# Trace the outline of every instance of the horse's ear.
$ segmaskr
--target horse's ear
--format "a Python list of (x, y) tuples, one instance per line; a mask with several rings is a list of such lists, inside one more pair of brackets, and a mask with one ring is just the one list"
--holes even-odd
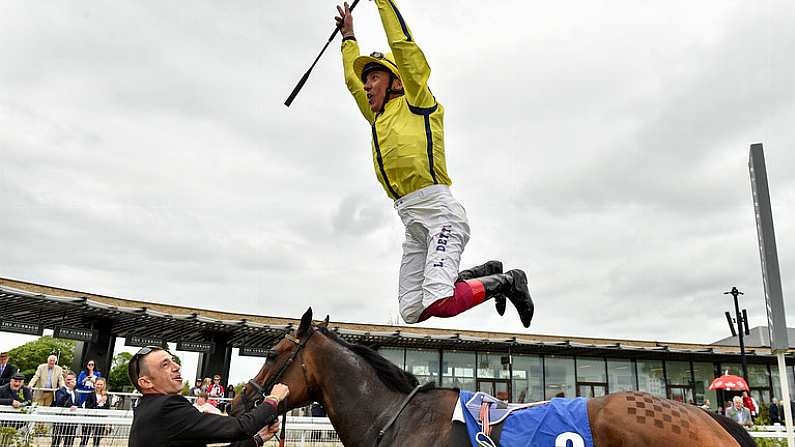
[(327, 328), (329, 323), (330, 318), (329, 315), (327, 315), (324, 320), (324, 321), (319, 324), (318, 323), (318, 327), (323, 328)]
[(312, 319), (312, 309), (313, 308), (309, 307), (302, 317), (300, 324), (296, 332), (296, 335), (299, 339), (306, 335), (311, 327)]

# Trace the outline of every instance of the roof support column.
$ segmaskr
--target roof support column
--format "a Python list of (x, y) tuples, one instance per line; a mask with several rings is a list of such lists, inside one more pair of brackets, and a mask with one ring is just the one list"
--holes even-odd
[(101, 373), (102, 377), (107, 378), (111, 368), (115, 345), (116, 337), (112, 332), (113, 326), (113, 320), (98, 319), (91, 322), (91, 327), (96, 333), (91, 342), (76, 342), (75, 345), (73, 361), (71, 367), (73, 371), (77, 374), (84, 369), (88, 360), (93, 360), (95, 363), (95, 369)]
[(229, 342), (229, 335), (220, 333), (211, 333), (206, 335), (214, 344), (214, 348), (213, 352), (199, 354), (197, 370), (197, 379), (207, 377), (212, 378), (215, 374), (220, 375), (222, 384), (225, 385), (229, 383), (229, 375), (231, 360), (232, 346)]

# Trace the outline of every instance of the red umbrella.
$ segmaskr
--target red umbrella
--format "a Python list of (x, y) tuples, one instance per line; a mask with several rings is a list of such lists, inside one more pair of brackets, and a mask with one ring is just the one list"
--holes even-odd
[(733, 375), (724, 375), (715, 379), (709, 386), (709, 390), (713, 390), (722, 389), (730, 391), (748, 391), (749, 388), (745, 380), (741, 377)]

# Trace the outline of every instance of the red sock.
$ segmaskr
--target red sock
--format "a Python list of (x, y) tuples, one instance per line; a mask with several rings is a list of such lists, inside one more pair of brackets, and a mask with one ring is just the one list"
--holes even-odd
[(440, 299), (436, 301), (423, 311), (418, 321), (423, 321), (431, 317), (449, 318), (457, 315), (485, 301), (486, 296), (483, 284), (477, 278), (465, 281), (461, 281), (455, 284), (453, 296)]

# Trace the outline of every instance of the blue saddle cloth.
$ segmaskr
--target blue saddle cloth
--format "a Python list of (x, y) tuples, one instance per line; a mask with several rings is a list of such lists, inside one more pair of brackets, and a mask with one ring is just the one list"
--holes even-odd
[[(593, 440), (588, 418), (587, 399), (581, 398), (572, 399), (554, 398), (548, 404), (512, 411), (504, 420), (499, 443), (499, 447), (593, 447)], [(466, 422), (467, 430), (472, 446), (477, 447), (476, 436), (481, 429), (475, 408), (479, 407), (479, 402), (483, 400), (483, 393), (474, 393), (466, 391), (460, 391), (460, 401)], [(472, 400), (469, 409), (466, 404)], [(485, 400), (489, 401), (487, 394)]]

